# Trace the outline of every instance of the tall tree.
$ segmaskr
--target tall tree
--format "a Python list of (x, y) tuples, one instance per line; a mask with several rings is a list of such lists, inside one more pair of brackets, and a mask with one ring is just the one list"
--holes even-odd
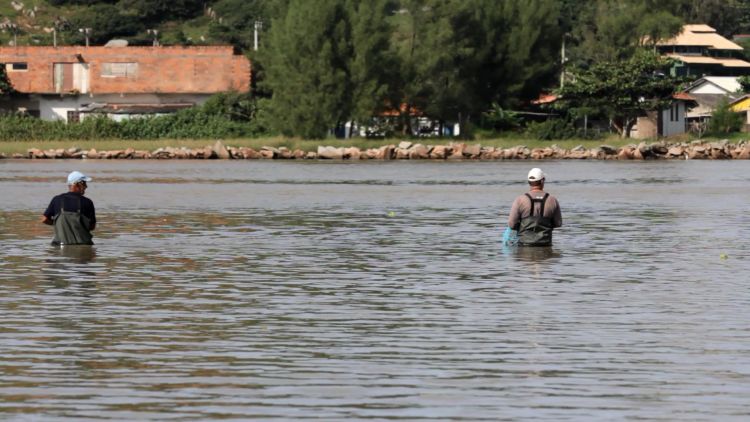
[(400, 67), (392, 95), (395, 105), (399, 101), (422, 110), (431, 117), (443, 120), (466, 121), (489, 109), (493, 101), (505, 106), (517, 105), (522, 99), (538, 95), (539, 85), (547, 85), (557, 72), (557, 60), (560, 42), (559, 22), (560, 18), (558, 4), (553, 0), (533, 0), (522, 2), (511, 0), (432, 0), (407, 0), (402, 2), (404, 26), (397, 33)]
[(595, 63), (586, 69), (575, 70), (575, 78), (559, 90), (560, 99), (556, 106), (575, 114), (577, 110), (596, 110), (606, 115), (610, 120), (614, 128), (624, 137), (628, 137), (637, 117), (644, 115), (647, 111), (661, 110), (672, 102), (672, 96), (682, 80), (670, 76), (667, 70), (671, 62), (648, 49), (639, 49), (629, 60), (603, 61)]
[(683, 21), (664, 7), (674, 8), (676, 3), (683, 0), (663, 0), (660, 4), (653, 0), (595, 0), (582, 8), (579, 22), (571, 31), (570, 61), (574, 65), (584, 65), (599, 61), (627, 60), (646, 42), (661, 38), (667, 38), (679, 32)]
[(0, 97), (4, 97), (14, 93), (15, 91), (7, 75), (6, 68), (4, 65), (0, 65)]
[(350, 82), (352, 88), (350, 117), (364, 122), (375, 113), (386, 108), (385, 100), (388, 92), (389, 74), (395, 66), (395, 58), (390, 49), (390, 39), (392, 32), (392, 26), (387, 22), (388, 13), (394, 8), (390, 0), (348, 0), (346, 4), (347, 14), (350, 18), (351, 27), (350, 32), (352, 49), (347, 66), (349, 70)]
[(363, 115), (377, 107), (384, 92), (382, 73), (385, 69), (380, 54), (387, 50), (387, 27), (383, 24), (385, 1), (349, 0), (323, 0), (316, 2), (305, 0), (292, 0), (284, 17), (274, 21), (268, 37), (269, 45), (260, 55), (265, 69), (265, 87), (272, 92), (267, 118), (273, 127), (285, 134), (314, 138), (323, 138), (330, 129), (357, 115)]

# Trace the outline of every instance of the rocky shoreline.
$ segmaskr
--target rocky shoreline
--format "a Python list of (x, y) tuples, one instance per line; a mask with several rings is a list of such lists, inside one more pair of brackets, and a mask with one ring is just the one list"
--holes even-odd
[(523, 146), (507, 148), (485, 147), (478, 144), (452, 143), (445, 145), (425, 145), (408, 141), (365, 150), (355, 147), (319, 146), (316, 152), (270, 147), (263, 147), (258, 150), (252, 148), (226, 146), (220, 141), (206, 147), (193, 149), (167, 147), (151, 151), (139, 150), (132, 148), (105, 151), (83, 150), (76, 148), (47, 150), (29, 149), (26, 154), (13, 154), (10, 158), (0, 153), (0, 158), (30, 159), (289, 159), (312, 160), (316, 159), (347, 160), (501, 160), (582, 159), (609, 160), (696, 159), (750, 159), (750, 142), (742, 141), (735, 144), (725, 140), (716, 142), (697, 141), (678, 143), (659, 142), (634, 144), (619, 148), (603, 145), (593, 148), (578, 147), (566, 149), (553, 145), (543, 148), (530, 148)]

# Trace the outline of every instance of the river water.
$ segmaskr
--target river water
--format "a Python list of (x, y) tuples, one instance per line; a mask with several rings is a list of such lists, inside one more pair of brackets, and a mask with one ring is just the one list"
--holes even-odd
[[(327, 420), (748, 420), (750, 416), (750, 222), (746, 214), (750, 200), (750, 161), (593, 162), (392, 162), (44, 161), (0, 161), (0, 240), (0, 283), (0, 419), (7, 420)], [(560, 198), (564, 220), (551, 249), (503, 249), (499, 240), (512, 198), (525, 191), (525, 173), (536, 164), (548, 173), (547, 190)], [(67, 172), (81, 170), (94, 178), (86, 194), (95, 201), (99, 221), (93, 248), (52, 248), (51, 229), (38, 221), (52, 195), (64, 192)]]

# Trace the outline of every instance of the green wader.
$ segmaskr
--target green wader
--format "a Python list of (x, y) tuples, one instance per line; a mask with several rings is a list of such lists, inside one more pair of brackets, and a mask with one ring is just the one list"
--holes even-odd
[(76, 211), (69, 211), (64, 209), (64, 199), (61, 203), (61, 212), (53, 218), (54, 239), (51, 244), (58, 245), (93, 245), (92, 236), (89, 229), (90, 225), (89, 218), (81, 214), (81, 202), (78, 197), (78, 207)]
[(549, 194), (546, 192), (543, 198), (533, 198), (527, 193), (526, 195), (531, 202), (531, 213), (529, 217), (523, 218), (520, 222), (518, 232), (518, 244), (526, 246), (548, 246), (552, 244), (553, 223), (552, 219), (544, 216), (544, 207)]

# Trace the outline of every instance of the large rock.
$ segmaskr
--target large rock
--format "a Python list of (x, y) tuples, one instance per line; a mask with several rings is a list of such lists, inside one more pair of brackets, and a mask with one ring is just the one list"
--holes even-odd
[(27, 156), (30, 158), (37, 159), (41, 159), (46, 158), (45, 152), (41, 150), (36, 148), (32, 148), (27, 150)]
[(395, 149), (394, 153), (395, 157), (395, 159), (409, 159), (410, 157), (410, 151), (409, 149), (401, 148), (400, 147)]
[(261, 155), (257, 151), (252, 148), (246, 147), (241, 147), (239, 150), (240, 156), (245, 159), (257, 159), (261, 158)]
[(740, 150), (738, 147), (739, 151), (739, 152), (736, 157), (738, 159), (743, 159), (745, 160), (750, 159), (750, 145), (744, 145)]
[(412, 142), (407, 141), (403, 141), (399, 143), (398, 148), (401, 149), (407, 150), (411, 148), (413, 144)]
[(282, 158), (281, 155), (281, 150), (277, 148), (269, 146), (263, 146), (260, 151), (263, 158)]
[(231, 155), (226, 147), (222, 142), (217, 140), (215, 144), (213, 145), (212, 149), (217, 158), (222, 159), (227, 159), (231, 158)]
[[(207, 146), (203, 148), (203, 157), (206, 159), (214, 159), (218, 158), (218, 155), (216, 151), (211, 146)], [(174, 155), (176, 151), (172, 151)]]
[(330, 146), (318, 146), (317, 154), (318, 158), (323, 159), (334, 159), (339, 160), (343, 159), (344, 153), (343, 148), (337, 148)]
[(414, 144), (410, 150), (409, 155), (409, 159), (426, 159), (430, 157), (430, 150), (425, 146), (421, 144)]
[(394, 154), (395, 149), (395, 145), (385, 145), (380, 148), (382, 151), (382, 159), (386, 160), (390, 160), (394, 158), (395, 152)]
[(448, 151), (448, 150), (447, 146), (439, 145), (434, 147), (430, 153), (430, 157), (434, 159), (445, 159)]
[(616, 155), (618, 151), (616, 148), (609, 145), (601, 145), (599, 148), (607, 155)]
[(380, 149), (370, 148), (365, 151), (365, 156), (369, 159), (382, 159), (381, 151)]
[(619, 151), (617, 155), (618, 159), (625, 160), (631, 160), (634, 158), (633, 155), (634, 147), (629, 145), (629, 146), (622, 147)]
[(462, 152), (464, 156), (470, 158), (474, 159), (479, 158), (479, 156), (481, 152), (481, 145), (479, 144), (474, 144), (472, 145), (468, 145), (464, 147)]
[(347, 158), (353, 160), (359, 160), (362, 154), (360, 149), (356, 147), (350, 147), (344, 149), (344, 158)]
[(685, 152), (684, 147), (683, 147), (679, 145), (669, 147), (666, 153), (667, 157), (674, 158), (682, 157), (683, 156)]
[(450, 147), (451, 149), (451, 154), (446, 157), (447, 159), (456, 160), (461, 160), (465, 157), (463, 153), (466, 147), (467, 146), (463, 143), (451, 143)]

